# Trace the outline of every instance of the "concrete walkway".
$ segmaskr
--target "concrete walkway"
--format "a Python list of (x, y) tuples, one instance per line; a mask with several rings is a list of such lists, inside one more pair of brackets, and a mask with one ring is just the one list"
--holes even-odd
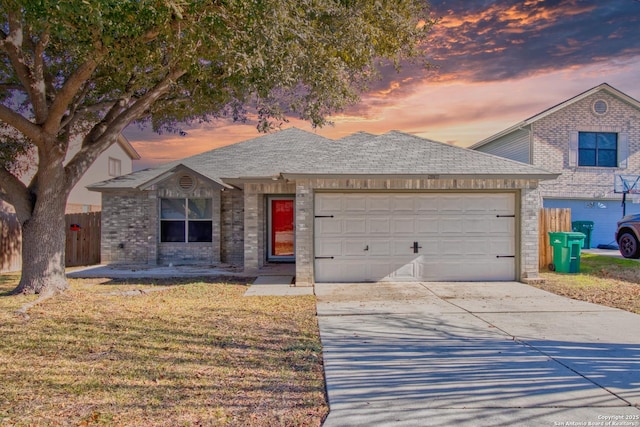
[(571, 425), (640, 426), (640, 316), (614, 309), (560, 297), (520, 283), (480, 283), (316, 284), (317, 305), (330, 407), (331, 411), (323, 426), (567, 426)]

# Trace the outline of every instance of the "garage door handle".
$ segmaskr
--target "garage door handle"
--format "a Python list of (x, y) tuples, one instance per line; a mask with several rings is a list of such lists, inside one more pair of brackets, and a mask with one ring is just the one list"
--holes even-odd
[(334, 259), (334, 257), (332, 256), (317, 256), (319, 257), (315, 257), (315, 259)]
[(413, 246), (411, 248), (413, 249), (413, 253), (419, 253), (419, 249), (423, 248), (420, 246), (418, 246), (418, 242), (413, 242)]
[(511, 215), (496, 215), (497, 218), (515, 218), (515, 214)]
[(334, 215), (316, 215), (315, 218), (334, 218)]
[(515, 258), (515, 256), (513, 255), (507, 256), (501, 255), (497, 255), (496, 258)]

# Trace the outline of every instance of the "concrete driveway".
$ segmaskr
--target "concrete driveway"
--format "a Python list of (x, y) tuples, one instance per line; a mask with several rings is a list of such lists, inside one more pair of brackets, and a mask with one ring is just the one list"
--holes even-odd
[(503, 282), (499, 283), (424, 283), (316, 284), (318, 318), (322, 342), (330, 412), (323, 426), (588, 426), (640, 426), (640, 316), (614, 309), (560, 297), (520, 283)]

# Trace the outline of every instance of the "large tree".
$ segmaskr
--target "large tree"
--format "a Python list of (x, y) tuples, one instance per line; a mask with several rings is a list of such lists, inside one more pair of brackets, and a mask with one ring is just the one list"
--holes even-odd
[[(64, 271), (65, 207), (69, 192), (103, 150), (115, 143), (120, 132), (132, 122), (150, 123), (155, 131), (175, 129), (180, 123), (225, 116), (241, 119), (247, 112), (255, 112), (259, 130), (268, 130), (273, 122), (294, 114), (321, 127), (329, 114), (355, 102), (368, 81), (376, 75), (376, 67), (383, 58), (397, 65), (405, 59), (422, 57), (420, 46), (432, 24), (425, 0), (47, 0), (0, 0), (0, 197), (14, 207), (23, 232), (22, 278), (15, 292), (52, 294), (68, 287)], [(29, 151), (34, 175), (28, 182), (20, 178), (17, 157)], [(66, 159), (72, 141), (80, 141), (81, 148), (71, 159)]]

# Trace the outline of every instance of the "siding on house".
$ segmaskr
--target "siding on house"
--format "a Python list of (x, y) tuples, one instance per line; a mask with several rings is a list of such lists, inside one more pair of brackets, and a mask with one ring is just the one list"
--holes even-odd
[(530, 163), (530, 153), (531, 149), (530, 138), (530, 132), (529, 128), (523, 128), (503, 136), (479, 148), (478, 151), (487, 153), (525, 163)]

